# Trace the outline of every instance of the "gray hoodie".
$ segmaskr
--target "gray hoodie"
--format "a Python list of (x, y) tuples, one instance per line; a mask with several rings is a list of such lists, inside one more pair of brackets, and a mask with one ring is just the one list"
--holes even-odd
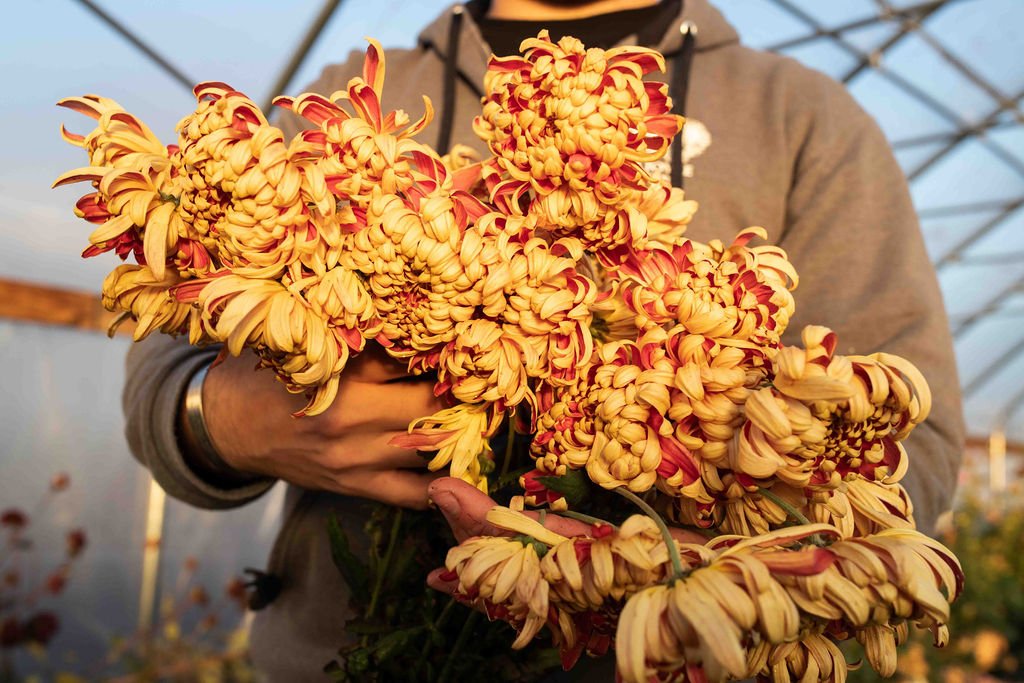
[[(745, 226), (762, 225), (772, 241), (786, 249), (800, 276), (796, 314), (783, 341), (797, 344), (804, 324), (828, 325), (838, 333), (840, 354), (863, 354), (881, 350), (911, 359), (928, 379), (935, 399), (930, 419), (914, 431), (907, 443), (911, 464), (905, 483), (912, 495), (919, 527), (931, 532), (937, 515), (950, 506), (962, 450), (963, 430), (959, 388), (948, 325), (933, 268), (929, 262), (903, 176), (879, 128), (839, 84), (791, 59), (742, 48), (735, 31), (706, 0), (689, 0), (656, 47), (672, 61), (682, 47), (681, 23), (691, 21), (698, 29), (689, 81), (684, 169), (687, 195), (701, 205), (687, 235), (702, 241), (731, 238)], [(365, 519), (358, 499), (289, 487), (284, 524), (268, 561), (268, 570), (282, 579), (282, 592), (253, 620), (252, 649), (256, 664), (274, 681), (324, 680), (321, 667), (333, 657), (342, 637), (347, 589), (332, 564), (325, 530), (329, 513), (334, 509), (354, 534)], [(242, 505), (263, 494), (274, 482), (267, 481), (225, 491), (209, 484), (188, 470), (175, 439), (175, 417), (186, 381), (212, 354), (167, 337), (153, 336), (130, 350), (124, 400), (128, 440), (135, 455), (171, 495), (202, 508), (219, 509)], [(386, 109), (403, 108), (415, 119), (422, 112), (421, 94), (427, 94), (439, 110), (450, 100), (451, 141), (486, 151), (471, 129), (490, 52), (471, 16), (463, 13), (455, 54), (449, 55), (450, 8), (422, 32), (415, 49), (387, 51)], [(341, 64), (329, 66), (307, 90), (327, 94), (343, 88), (362, 69), (361, 49)], [(440, 143), (442, 112), (420, 137), (427, 143)], [(281, 122), (287, 135), (296, 132), (301, 124), (293, 118)], [(444, 92), (446, 57), (452, 57), (448, 98)], [(586, 675), (587, 680), (613, 679), (607, 666), (605, 676)]]

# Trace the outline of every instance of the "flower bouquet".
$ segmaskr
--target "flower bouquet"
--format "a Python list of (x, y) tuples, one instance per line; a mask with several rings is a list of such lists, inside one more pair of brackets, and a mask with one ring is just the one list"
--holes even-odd
[[(470, 538), (448, 551), (443, 576), (460, 600), (512, 625), (518, 649), (546, 630), (568, 670), (581, 655), (614, 652), (623, 681), (845, 681), (848, 666), (836, 643), (855, 638), (864, 645), (868, 662), (884, 676), (895, 671), (896, 647), (911, 625), (932, 630), (938, 646), (946, 641), (949, 604), (961, 590), (961, 568), (950, 550), (914, 530), (911, 502), (899, 482), (908, 466), (901, 440), (929, 414), (930, 395), (924, 379), (908, 361), (886, 354), (843, 357), (831, 330), (807, 326), (800, 349), (779, 342), (793, 312), (797, 274), (780, 248), (753, 244), (765, 231), (745, 228), (732, 243), (699, 243), (683, 236), (697, 205), (643, 169), (663, 155), (684, 121), (671, 112), (665, 85), (644, 77), (665, 67), (661, 54), (643, 48), (587, 49), (573, 37), (554, 42), (545, 33), (523, 42), (521, 56), (491, 58), (477, 131), (492, 154), (483, 160), (458, 147), (444, 157), (415, 138), (431, 120), (430, 102), (419, 121), (381, 106), (385, 67), (381, 46), (370, 40), (362, 75), (329, 97), (313, 93), (274, 101), (314, 126), (288, 141), (249, 98), (220, 82), (195, 87), (198, 107), (179, 124), (177, 145), (164, 146), (139, 120), (101, 96), (70, 98), (59, 103), (98, 121), (88, 136), (63, 135), (89, 153), (90, 165), (61, 176), (56, 184), (89, 181), (95, 190), (78, 201), (75, 213), (96, 225), (85, 256), (113, 251), (124, 260), (103, 282), (103, 303), (137, 322), (136, 340), (157, 330), (236, 355), (251, 348), (289, 390), (310, 398), (300, 415), (321, 413), (333, 401), (348, 359), (373, 343), (407, 365), (409, 374), (429, 376), (448, 407), (414, 422), (399, 444), (431, 455), (428, 464), (487, 492), (515, 466), (516, 442), (528, 443), (529, 466), (520, 473), (521, 494), (487, 515), (499, 535)], [(566, 538), (543, 525), (548, 510), (588, 521), (588, 534)], [(706, 532), (704, 545), (676, 541), (666, 521)], [(491, 441), (504, 429), (507, 448), (496, 454)]]

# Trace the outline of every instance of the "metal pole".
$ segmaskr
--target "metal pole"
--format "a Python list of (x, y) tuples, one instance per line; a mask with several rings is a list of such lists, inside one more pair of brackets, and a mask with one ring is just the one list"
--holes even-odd
[(317, 40), (336, 9), (341, 4), (341, 0), (327, 0), (310, 26), (302, 40), (296, 48), (288, 62), (272, 86), (261, 109), (269, 115), (274, 98), (283, 93), (304, 61), (309, 51)]
[(142, 570), (138, 623), (140, 631), (144, 633), (153, 627), (158, 591), (158, 584), (164, 517), (166, 506), (166, 495), (153, 478), (149, 480), (145, 523)]
[(181, 84), (191, 93), (196, 81), (190, 78), (161, 55), (143, 41), (122, 24), (96, 4), (90, 0), (77, 0), (77, 1), (143, 53), (172, 78)]

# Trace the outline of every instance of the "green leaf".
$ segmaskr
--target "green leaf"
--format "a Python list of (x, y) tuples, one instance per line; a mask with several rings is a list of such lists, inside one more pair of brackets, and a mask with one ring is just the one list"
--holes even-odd
[(374, 659), (379, 663), (388, 660), (397, 651), (405, 649), (411, 639), (423, 630), (423, 627), (415, 628), (396, 631), (382, 638), (374, 647)]
[(336, 683), (344, 683), (349, 680), (349, 676), (342, 666), (335, 660), (333, 660), (324, 667), (323, 672), (328, 675), (329, 678)]
[(393, 627), (387, 624), (371, 623), (357, 619), (346, 622), (345, 629), (348, 632), (359, 635), (377, 635), (390, 631)]
[(328, 530), (332, 560), (348, 585), (354, 602), (360, 603), (369, 593), (368, 568), (351, 550), (347, 536), (341, 527), (333, 512), (328, 521)]
[(570, 507), (575, 507), (585, 502), (590, 494), (590, 486), (587, 478), (581, 470), (570, 470), (561, 476), (543, 476), (536, 478), (540, 483), (549, 489), (564, 496)]

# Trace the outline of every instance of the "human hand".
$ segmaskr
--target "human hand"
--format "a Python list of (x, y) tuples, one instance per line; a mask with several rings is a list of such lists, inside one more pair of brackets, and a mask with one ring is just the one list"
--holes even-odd
[(256, 357), (250, 350), (210, 368), (203, 386), (203, 403), (207, 429), (219, 455), (229, 466), (242, 473), (279, 478), (301, 487), (364, 497), (399, 506), (423, 509), (427, 504), (427, 485), (439, 475), (425, 471), (426, 460), (414, 451), (389, 445), (391, 438), (405, 433), (411, 420), (434, 413), (443, 406), (434, 396), (432, 381), (392, 381), (406, 376), (404, 368), (372, 344), (346, 366), (335, 402), (321, 415), (293, 418), (292, 414), (305, 406), (305, 397), (288, 393), (269, 371), (255, 371)]
[[(486, 519), (487, 512), (498, 503), (468, 483), (449, 477), (435, 479), (428, 488), (430, 498), (442, 512), (459, 542), (474, 536), (510, 536), (515, 534), (490, 524)], [(591, 535), (591, 524), (550, 513), (542, 520), (545, 527), (558, 534), (569, 537)], [(442, 567), (433, 571), (428, 577), (428, 586), (452, 595), (457, 587), (457, 581), (445, 581), (440, 577), (446, 572)], [(691, 531), (671, 527), (671, 534), (678, 542), (704, 545), (708, 539)], [(527, 515), (539, 520), (539, 513), (527, 511)]]

